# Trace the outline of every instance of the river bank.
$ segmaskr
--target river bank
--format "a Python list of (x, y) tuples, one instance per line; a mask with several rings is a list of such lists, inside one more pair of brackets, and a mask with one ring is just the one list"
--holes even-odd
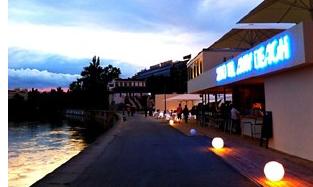
[(97, 138), (97, 140), (83, 150), (78, 154), (74, 156), (69, 160), (41, 179), (31, 186), (65, 186), (69, 184), (73, 181), (98, 157), (102, 152), (105, 147), (109, 145), (112, 140), (117, 137), (120, 130), (123, 127), (120, 115), (118, 119), (115, 123), (112, 128), (107, 131)]
[(16, 122), (9, 122), (9, 186), (29, 186), (46, 175), (54, 170), (93, 143), (93, 142), (113, 125), (114, 121), (96, 120), (81, 121), (76, 119), (63, 119), (50, 122), (52, 121)]

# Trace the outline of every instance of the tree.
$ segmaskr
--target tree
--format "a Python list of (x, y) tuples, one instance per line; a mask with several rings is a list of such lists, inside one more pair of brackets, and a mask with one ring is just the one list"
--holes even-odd
[(112, 65), (107, 65), (109, 66), (105, 67), (102, 75), (103, 80), (107, 83), (106, 84), (113, 80), (113, 79), (118, 78), (119, 78), (119, 76), (121, 73), (120, 68), (113, 67)]
[(72, 82), (69, 86), (69, 90), (72, 92), (80, 92), (82, 90), (81, 85), (79, 81), (76, 81)]
[(82, 89), (85, 90), (93, 90), (97, 89), (101, 86), (105, 86), (103, 85), (105, 84), (101, 78), (101, 74), (102, 75), (104, 70), (103, 69), (100, 65), (100, 61), (99, 57), (97, 58), (94, 56), (91, 63), (86, 67), (84, 67), (84, 69), (81, 73), (82, 78), (78, 80), (81, 82), (82, 82)]
[(80, 102), (86, 107), (95, 109), (96, 108), (106, 109), (108, 106), (108, 98), (109, 94), (107, 86), (108, 82), (112, 81), (113, 79), (118, 78), (121, 73), (120, 69), (112, 66), (111, 64), (104, 68), (100, 66), (100, 58), (95, 56), (94, 56), (88, 67), (85, 67), (81, 73), (81, 78), (76, 81), (72, 82), (69, 87), (72, 96), (75, 92), (77, 98), (81, 98)]

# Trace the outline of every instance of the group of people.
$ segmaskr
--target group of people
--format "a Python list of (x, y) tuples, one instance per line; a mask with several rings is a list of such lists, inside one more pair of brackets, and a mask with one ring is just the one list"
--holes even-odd
[[(186, 123), (188, 123), (189, 112), (190, 112), (188, 108), (187, 109), (187, 105), (186, 104), (183, 110), (180, 103), (176, 110), (177, 116), (178, 119), (181, 120), (182, 120), (182, 114), (183, 114), (185, 122)], [(192, 115), (193, 114), (194, 106), (191, 111)]]
[[(229, 103), (228, 104), (224, 104), (224, 102), (221, 106), (220, 111), (225, 119), (230, 119), (233, 127), (234, 127), (236, 133), (241, 134), (240, 116), (240, 112), (238, 110), (234, 105)], [(201, 111), (199, 111), (194, 107), (189, 111), (189, 109), (188, 109), (186, 104), (184, 108), (183, 109), (180, 103), (176, 110), (178, 120), (182, 120), (182, 114), (184, 117), (185, 123), (188, 123), (188, 119), (189, 113), (190, 112), (194, 115), (198, 114)]]

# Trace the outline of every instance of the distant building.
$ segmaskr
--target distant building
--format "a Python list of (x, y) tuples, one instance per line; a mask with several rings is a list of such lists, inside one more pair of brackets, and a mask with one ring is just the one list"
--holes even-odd
[(140, 110), (141, 109), (146, 105), (146, 99), (142, 99), (148, 96), (148, 92), (146, 88), (146, 84), (145, 80), (137, 79), (115, 79), (109, 83), (108, 84), (108, 88), (110, 92), (110, 100), (115, 102), (115, 104), (128, 104)]
[(150, 66), (150, 69), (146, 70), (143, 70), (137, 73), (133, 78), (138, 79), (142, 79), (146, 81), (146, 84), (147, 90), (153, 94), (171, 93), (175, 92), (176, 93), (186, 93), (187, 91), (187, 67), (186, 65), (189, 59), (190, 59), (190, 55), (187, 56), (183, 58), (185, 59), (181, 61), (176, 61), (174, 62), (171, 60), (160, 63), (156, 65)]
[(170, 76), (170, 72), (173, 65), (173, 61), (171, 60), (164, 62), (151, 66), (147, 71), (146, 69), (141, 71), (136, 74), (133, 78), (140, 79), (146, 79), (152, 76)]
[(146, 83), (144, 80), (136, 79), (114, 79), (114, 80), (107, 84), (110, 91), (122, 93), (125, 93), (125, 95), (132, 96), (138, 94), (140, 94), (146, 91), (145, 89), (146, 87)]
[(24, 100), (27, 100), (28, 98), (28, 90), (26, 89), (20, 89), (19, 88), (12, 90), (8, 90), (8, 99), (11, 99), (18, 95), (24, 98)]

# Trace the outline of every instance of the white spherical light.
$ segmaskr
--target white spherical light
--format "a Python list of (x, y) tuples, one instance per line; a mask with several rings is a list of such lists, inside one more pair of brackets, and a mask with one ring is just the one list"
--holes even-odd
[(266, 164), (264, 168), (264, 173), (267, 179), (271, 181), (279, 181), (284, 177), (284, 173), (285, 173), (283, 165), (275, 161), (271, 161), (267, 163)]
[(197, 131), (195, 129), (191, 129), (190, 132), (190, 133), (192, 136), (196, 135)]
[(217, 149), (220, 149), (224, 147), (224, 143), (223, 139), (219, 137), (214, 137), (216, 138), (213, 138), (212, 142), (212, 146)]
[(172, 125), (174, 124), (174, 121), (173, 120), (169, 120), (169, 124)]

